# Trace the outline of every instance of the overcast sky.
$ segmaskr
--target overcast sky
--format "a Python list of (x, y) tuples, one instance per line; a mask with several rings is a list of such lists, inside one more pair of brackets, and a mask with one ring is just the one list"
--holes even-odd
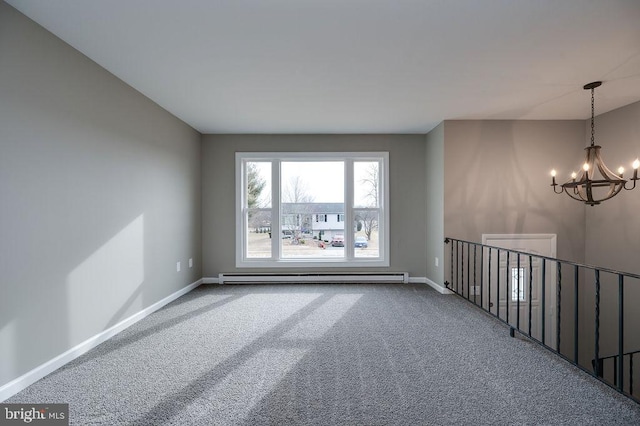
[[(299, 176), (313, 198), (313, 202), (325, 202), (344, 203), (344, 163), (340, 161), (282, 161), (282, 183), (287, 184), (294, 176)], [(367, 191), (359, 185), (368, 164), (354, 167), (354, 179), (356, 183), (355, 193), (356, 205), (364, 202), (363, 198)], [(265, 200), (271, 197), (271, 174), (270, 163), (266, 162), (255, 163), (261, 177), (265, 180), (266, 184), (263, 194)]]

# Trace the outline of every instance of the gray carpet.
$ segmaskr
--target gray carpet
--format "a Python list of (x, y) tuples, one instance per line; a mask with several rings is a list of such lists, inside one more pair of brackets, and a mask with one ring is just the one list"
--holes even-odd
[(640, 425), (640, 406), (527, 340), (509, 337), (508, 328), (454, 296), (442, 296), (425, 285), (323, 285), (225, 286), (201, 286), (5, 402), (69, 402), (72, 425), (210, 425), (240, 424), (255, 425), (446, 425), (520, 424), (573, 425)]

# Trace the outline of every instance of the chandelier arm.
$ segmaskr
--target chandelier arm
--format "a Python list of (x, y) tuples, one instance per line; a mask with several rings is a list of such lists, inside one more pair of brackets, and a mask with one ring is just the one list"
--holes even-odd
[(616, 185), (610, 189), (606, 196), (598, 200), (597, 201), (598, 205), (601, 201), (605, 201), (618, 195), (622, 189), (623, 185)]
[[(590, 205), (595, 205), (601, 202), (612, 198), (620, 192), (624, 186), (620, 181), (619, 183), (609, 184), (610, 189), (604, 197), (597, 199), (593, 197), (593, 187), (591, 183), (586, 183), (582, 185), (570, 186), (563, 186), (563, 189), (566, 194), (572, 198)], [(633, 189), (632, 187), (627, 189)]]
[(609, 169), (605, 164), (601, 157), (599, 148), (595, 154), (597, 167), (603, 177), (608, 181), (614, 183), (626, 183), (626, 179), (621, 178), (618, 174), (616, 174)]
[(587, 200), (590, 202), (595, 202), (594, 198), (593, 197), (593, 186), (590, 184), (589, 184), (587, 185), (586, 186)]
[[(632, 179), (633, 185), (629, 188), (627, 188), (627, 182), (624, 183), (623, 188), (626, 190), (630, 190), (635, 189), (636, 185), (636, 183), (637, 179)], [(555, 193), (555, 190), (554, 191)]]
[[(570, 193), (567, 188), (564, 188), (564, 192), (570, 197), (578, 201), (584, 202), (588, 201), (578, 196), (576, 196)], [(578, 192), (574, 189), (573, 193), (578, 194)]]
[(588, 187), (588, 182), (587, 184), (578, 186), (574, 189), (574, 193), (578, 195), (580, 199), (586, 202), (588, 202), (593, 201), (589, 199), (589, 192), (585, 190), (587, 189), (584, 187)]
[(608, 194), (603, 198), (597, 201), (604, 201), (614, 197), (616, 195), (621, 191), (624, 186), (624, 185), (620, 183), (621, 184), (612, 185), (610, 190)]

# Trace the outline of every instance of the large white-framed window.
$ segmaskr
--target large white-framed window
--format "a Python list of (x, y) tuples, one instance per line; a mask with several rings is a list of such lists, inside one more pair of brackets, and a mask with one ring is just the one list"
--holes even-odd
[(237, 152), (236, 160), (236, 267), (334, 267), (389, 266), (389, 189), (389, 152)]

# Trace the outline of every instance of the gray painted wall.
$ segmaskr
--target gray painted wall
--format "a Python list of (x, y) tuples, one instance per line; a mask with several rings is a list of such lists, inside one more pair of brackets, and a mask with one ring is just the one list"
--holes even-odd
[(576, 164), (576, 153), (583, 149), (585, 133), (584, 120), (560, 121), (505, 121), (501, 120), (485, 121), (451, 121), (444, 122), (445, 145), (444, 226), (446, 236), (481, 242), (482, 233), (555, 233), (558, 237), (558, 258), (579, 261), (584, 261), (584, 245), (585, 213), (580, 204), (564, 196), (554, 194), (550, 186), (550, 169), (557, 168), (559, 176), (558, 181), (563, 181), (562, 173), (570, 174), (572, 170), (562, 170), (563, 166)]
[[(0, 1), (0, 201), (0, 382), (1, 386), (201, 277), (200, 134), (6, 4)], [(188, 257), (194, 257), (194, 268), (188, 269)], [(182, 272), (176, 272), (176, 261), (182, 261)]]
[[(425, 209), (426, 204), (424, 170), (425, 144), (423, 135), (204, 135), (203, 140), (203, 257), (205, 277), (217, 277), (218, 272), (235, 272), (235, 152), (278, 151), (313, 152), (348, 151), (388, 151), (390, 158), (390, 266), (388, 270), (409, 272), (411, 276), (425, 277), (425, 244), (426, 232)], [(261, 269), (251, 268), (251, 272)], [(388, 268), (375, 268), (382, 271)]]
[[(427, 278), (442, 286), (444, 285), (444, 196), (444, 146), (445, 138), (443, 122), (426, 135), (426, 155), (425, 162), (427, 203), (426, 210), (427, 233), (426, 238), (426, 268)], [(438, 266), (435, 265), (435, 258), (438, 258)]]

